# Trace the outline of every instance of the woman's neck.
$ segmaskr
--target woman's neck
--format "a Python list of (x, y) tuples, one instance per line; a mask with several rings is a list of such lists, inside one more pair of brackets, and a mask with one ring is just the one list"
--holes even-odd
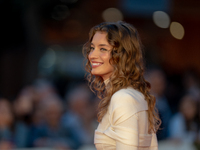
[(105, 81), (104, 79), (104, 84), (107, 86), (110, 80), (108, 77)]

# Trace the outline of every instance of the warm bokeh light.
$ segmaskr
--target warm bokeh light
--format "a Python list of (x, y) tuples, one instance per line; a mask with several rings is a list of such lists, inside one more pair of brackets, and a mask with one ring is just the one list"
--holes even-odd
[(170, 32), (174, 38), (181, 40), (184, 36), (185, 33), (184, 28), (180, 23), (176, 22), (172, 22), (170, 26)]
[(170, 23), (170, 18), (168, 14), (162, 11), (155, 11), (153, 14), (153, 20), (156, 25), (161, 28), (168, 28)]
[(108, 22), (113, 22), (121, 20), (123, 20), (123, 16), (122, 12), (118, 9), (114, 8), (109, 8), (105, 10), (104, 10), (102, 14), (103, 19)]

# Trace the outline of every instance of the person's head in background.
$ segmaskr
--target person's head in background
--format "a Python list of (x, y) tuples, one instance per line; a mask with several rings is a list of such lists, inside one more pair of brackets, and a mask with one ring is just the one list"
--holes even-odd
[(55, 88), (51, 82), (46, 79), (40, 78), (39, 78), (35, 80), (33, 84), (34, 91), (33, 102), (33, 107), (34, 105), (32, 116), (32, 124), (36, 125), (37, 126), (43, 124), (45, 120), (45, 116), (44, 109), (45, 108), (47, 107), (42, 104), (46, 102), (44, 101), (48, 101), (49, 98), (52, 99), (51, 97), (57, 97), (57, 92)]
[(12, 107), (11, 103), (9, 102), (10, 101), (4, 98), (0, 98), (0, 129), (4, 129), (9, 128), (12, 126), (14, 119)]
[(0, 149), (3, 150), (10, 150), (14, 148), (15, 147), (15, 143), (13, 141), (13, 130), (14, 116), (12, 108), (12, 106), (9, 100), (0, 97)]
[(89, 89), (87, 85), (88, 84), (81, 83), (75, 86), (66, 94), (66, 98), (69, 110), (77, 114), (77, 115), (84, 116), (85, 113), (88, 108), (88, 107), (90, 104), (92, 96), (93, 96), (91, 91)]
[(166, 85), (166, 79), (165, 75), (163, 71), (159, 69), (152, 69), (148, 71), (147, 76), (148, 81), (151, 83), (151, 93), (157, 97), (161, 97), (164, 96)]
[(200, 82), (197, 72), (194, 70), (190, 70), (186, 71), (183, 75), (182, 82), (183, 82), (183, 86), (185, 90), (185, 92), (194, 96), (198, 99), (200, 100)]
[(33, 85), (34, 89), (35, 89), (34, 104), (36, 105), (40, 103), (40, 101), (41, 101), (50, 95), (57, 94), (56, 88), (54, 86), (51, 82), (45, 79), (36, 79)]
[(44, 98), (46, 99), (43, 99), (40, 105), (41, 105), (41, 109), (43, 109), (43, 114), (44, 112), (43, 118), (44, 116), (44, 122), (48, 124), (48, 126), (51, 126), (49, 127), (55, 128), (59, 127), (61, 119), (62, 113), (63, 115), (63, 109), (64, 111), (62, 100), (56, 95), (50, 95), (48, 96)]
[(179, 106), (179, 110), (182, 114), (187, 122), (189, 122), (194, 121), (194, 120), (197, 115), (197, 101), (196, 101), (194, 96), (188, 95), (184, 95), (181, 100)]
[(13, 103), (14, 112), (17, 120), (23, 121), (27, 123), (30, 123), (31, 120), (30, 120), (33, 110), (33, 100), (32, 93), (30, 93), (25, 87), (19, 94)]

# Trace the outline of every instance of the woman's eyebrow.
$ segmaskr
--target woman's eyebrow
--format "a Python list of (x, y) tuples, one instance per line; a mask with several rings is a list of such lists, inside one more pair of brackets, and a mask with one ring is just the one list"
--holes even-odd
[[(102, 46), (111, 47), (109, 45), (105, 44), (100, 44), (97, 46)], [(92, 42), (91, 45), (95, 46)]]
[(99, 46), (103, 46), (110, 47), (109, 45), (105, 44), (99, 44)]

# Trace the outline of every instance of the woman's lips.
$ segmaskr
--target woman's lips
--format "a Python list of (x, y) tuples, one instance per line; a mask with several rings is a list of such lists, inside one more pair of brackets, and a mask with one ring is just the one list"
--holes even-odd
[(96, 62), (92, 62), (92, 68), (95, 68), (101, 66), (103, 63)]

